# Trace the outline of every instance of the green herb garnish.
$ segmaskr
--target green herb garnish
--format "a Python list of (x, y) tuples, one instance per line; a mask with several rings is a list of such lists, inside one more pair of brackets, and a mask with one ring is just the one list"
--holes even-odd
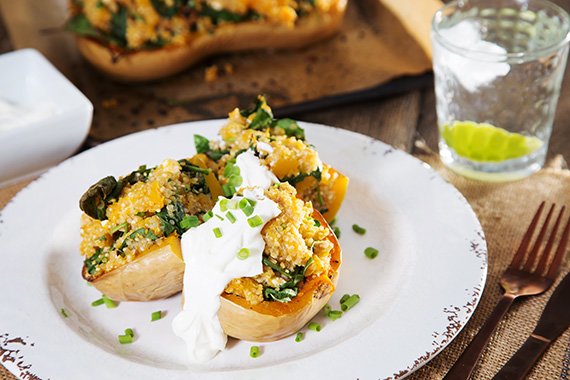
[(258, 215), (256, 215), (252, 217), (247, 219), (247, 221), (250, 227), (254, 228), (263, 225), (263, 221), (261, 217)]
[(236, 222), (237, 219), (236, 218), (229, 210), (226, 214), (226, 217), (232, 224)]
[(313, 331), (320, 332), (321, 330), (321, 325), (317, 323), (313, 322), (310, 322), (308, 326), (308, 330), (309, 329)]
[(304, 333), (302, 332), (298, 332), (295, 337), (295, 341), (298, 342), (299, 342), (303, 341), (304, 337)]
[(240, 260), (244, 260), (248, 258), (249, 258), (250, 254), (250, 250), (247, 248), (241, 248), (237, 253), (236, 255)]
[(366, 233), (366, 229), (356, 224), (353, 224), (352, 227), (353, 231), (360, 235), (364, 235)]
[(347, 311), (353, 307), (357, 304), (358, 304), (360, 300), (360, 296), (356, 294), (355, 294), (353, 295), (352, 295), (348, 298), (343, 301), (345, 302), (341, 302), (341, 308), (343, 311)]
[(365, 256), (369, 258), (369, 259), (373, 259), (376, 258), (379, 252), (378, 249), (376, 249), (372, 247), (367, 247), (364, 251)]
[(221, 238), (222, 236), (222, 232), (220, 228), (218, 227), (217, 227), (213, 229), (213, 232), (216, 238)]
[(257, 358), (260, 354), (260, 350), (259, 346), (252, 346), (250, 349), (250, 357), (255, 358)]
[(162, 311), (158, 310), (160, 311), (156, 311), (151, 314), (151, 322), (153, 322), (161, 319), (162, 317)]

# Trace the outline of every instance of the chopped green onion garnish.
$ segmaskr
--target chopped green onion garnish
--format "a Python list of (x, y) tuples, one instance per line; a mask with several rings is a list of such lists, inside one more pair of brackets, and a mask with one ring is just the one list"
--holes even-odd
[(239, 208), (243, 211), (246, 216), (249, 216), (253, 213), (254, 209), (254, 205), (253, 207), (247, 198), (244, 198), (240, 200), (239, 204)]
[(257, 202), (254, 200), (247, 198), (246, 199), (251, 206), (254, 207), (255, 207), (255, 206)]
[(376, 249), (372, 247), (368, 247), (364, 250), (364, 254), (370, 259), (374, 259), (378, 255), (379, 251)]
[(344, 294), (341, 298), (339, 302), (341, 304), (345, 302), (349, 297), (350, 299), (350, 294)]
[(65, 318), (68, 318), (69, 316), (69, 315), (65, 309), (63, 308), (61, 308), (60, 311), (61, 315)]
[(223, 212), (227, 211), (228, 207), (228, 202), (230, 201), (226, 198), (224, 198), (219, 201), (220, 209)]
[(222, 237), (222, 230), (221, 232), (220, 228), (217, 227), (213, 229), (213, 232), (216, 238), (218, 238)]
[(215, 215), (219, 220), (223, 221), (224, 219), (221, 215), (215, 214)]
[(133, 342), (133, 336), (129, 335), (119, 335), (118, 338), (119, 343), (122, 344), (129, 344)]
[(156, 311), (151, 314), (151, 322), (154, 321), (160, 320), (162, 317), (162, 311), (158, 310), (160, 311)]
[(263, 224), (263, 220), (262, 219), (259, 215), (255, 215), (247, 220), (250, 227), (254, 228), (262, 225)]
[(236, 222), (237, 219), (236, 218), (231, 212), (232, 211), (228, 211), (226, 214), (226, 217), (232, 224)]
[(239, 175), (233, 175), (229, 177), (228, 182), (229, 185), (235, 188), (238, 188), (243, 182), (243, 180), (241, 176)]
[(334, 321), (335, 320), (341, 318), (343, 314), (343, 312), (338, 310), (332, 310), (327, 313), (328, 318), (329, 318)]
[(333, 232), (335, 235), (337, 239), (339, 239), (341, 234), (341, 231), (339, 227), (338, 226), (334, 226), (336, 227), (333, 227)]
[(353, 224), (352, 227), (353, 231), (357, 233), (357, 234), (364, 235), (366, 233), (366, 229), (356, 224)]
[(104, 298), (101, 298), (97, 300), (92, 302), (91, 305), (91, 306), (96, 307), (104, 304), (105, 303), (103, 299)]
[(236, 191), (235, 187), (234, 187), (229, 184), (223, 184), (222, 187), (222, 191), (224, 195), (225, 196), (230, 197), (234, 195)]
[(355, 294), (351, 296), (342, 303), (341, 304), (341, 309), (344, 311), (346, 311), (350, 309), (354, 306), (359, 303), (360, 299), (359, 295)]
[(313, 322), (310, 322), (308, 326), (308, 329), (318, 332), (322, 331), (321, 330), (321, 325), (317, 323)]
[(238, 209), (238, 202), (235, 200), (229, 200), (228, 204), (228, 208), (234, 210)]
[(242, 260), (243, 260), (247, 259), (250, 255), (250, 250), (247, 248), (241, 248), (237, 253), (237, 257)]
[(134, 337), (134, 331), (130, 328), (128, 328), (124, 330), (125, 334), (126, 335), (133, 337)]
[(197, 227), (200, 223), (200, 222), (197, 216), (193, 215), (186, 215), (179, 223), (180, 227), (186, 230), (193, 227)]
[(212, 218), (213, 216), (213, 212), (211, 211), (209, 211), (202, 216), (204, 217), (202, 217), (204, 222), (205, 222)]
[(255, 358), (256, 358), (260, 355), (260, 351), (259, 346), (252, 346), (250, 349), (250, 357)]
[(301, 342), (304, 338), (304, 333), (302, 332), (298, 332), (295, 337), (295, 341), (297, 342)]
[(115, 308), (119, 305), (117, 303), (106, 296), (106, 295), (102, 295), (102, 299), (105, 304), (107, 308)]
[(316, 219), (314, 219), (314, 224), (316, 227), (320, 227), (321, 225), (321, 223)]
[(328, 304), (327, 304), (323, 307), (323, 311), (324, 315), (328, 315), (328, 314), (332, 309), (332, 307)]

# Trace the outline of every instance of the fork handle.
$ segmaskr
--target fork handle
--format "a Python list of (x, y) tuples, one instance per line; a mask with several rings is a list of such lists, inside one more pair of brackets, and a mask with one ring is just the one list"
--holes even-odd
[(477, 363), (498, 324), (502, 319), (509, 309), (516, 297), (511, 294), (505, 293), (497, 304), (488, 318), (477, 334), (444, 378), (444, 380), (465, 380), (470, 378)]
[(546, 350), (551, 342), (550, 340), (539, 336), (531, 335), (519, 349), (495, 376), (492, 380), (520, 380), (524, 379), (538, 359), (539, 359)]

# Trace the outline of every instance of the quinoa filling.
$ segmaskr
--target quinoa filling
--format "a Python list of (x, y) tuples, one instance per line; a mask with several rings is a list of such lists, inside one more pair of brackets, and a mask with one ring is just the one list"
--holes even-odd
[(213, 34), (220, 25), (231, 23), (260, 22), (293, 27), (297, 20), (315, 11), (326, 12), (331, 6), (331, 0), (179, 0), (72, 0), (70, 4), (71, 16), (67, 23), (67, 29), (79, 35), (95, 39), (112, 47), (123, 50), (136, 50), (160, 48), (169, 45), (173, 46), (186, 44), (198, 35)]

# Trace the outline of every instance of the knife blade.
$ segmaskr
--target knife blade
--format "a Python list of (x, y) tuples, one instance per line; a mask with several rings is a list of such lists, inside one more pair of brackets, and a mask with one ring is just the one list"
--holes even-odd
[(508, 380), (523, 379), (552, 342), (558, 338), (570, 325), (570, 273), (568, 273), (555, 290), (547, 303), (534, 331), (520, 348), (493, 378), (495, 380)]

